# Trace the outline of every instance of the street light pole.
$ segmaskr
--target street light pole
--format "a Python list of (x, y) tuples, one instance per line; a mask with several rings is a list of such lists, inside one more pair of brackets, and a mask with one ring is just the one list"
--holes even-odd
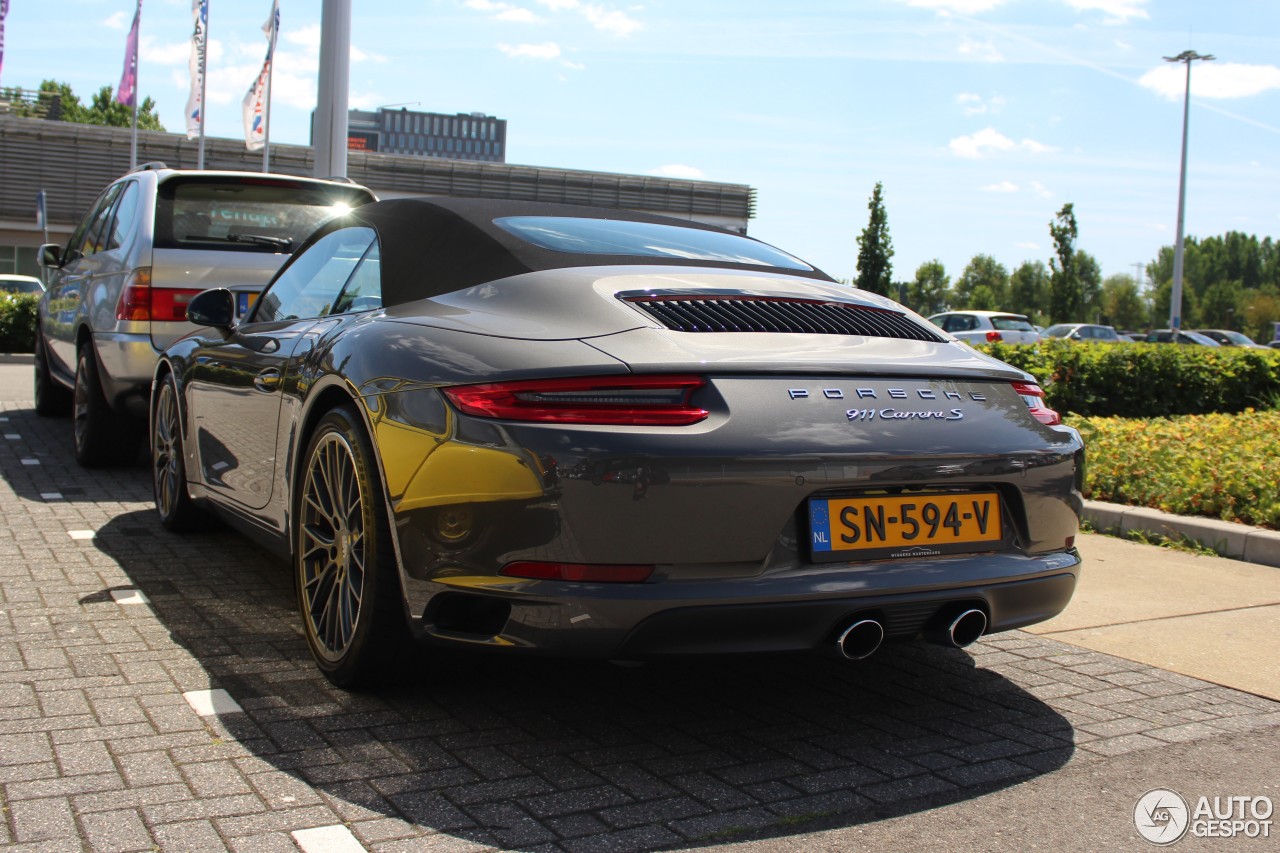
[(1195, 60), (1211, 61), (1216, 58), (1212, 55), (1201, 55), (1192, 50), (1187, 50), (1174, 57), (1162, 57), (1169, 62), (1181, 62), (1186, 64), (1186, 87), (1184, 101), (1184, 108), (1179, 196), (1173, 276), (1170, 310), (1170, 328), (1176, 332), (1181, 326), (1181, 310), (1183, 282), (1184, 231), (1188, 134), (1189, 105), (1191, 70), (1191, 63)]

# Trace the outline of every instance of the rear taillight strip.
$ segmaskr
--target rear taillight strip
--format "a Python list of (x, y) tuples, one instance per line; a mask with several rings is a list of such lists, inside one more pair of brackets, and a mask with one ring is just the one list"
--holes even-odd
[(1048, 425), (1058, 425), (1062, 423), (1061, 415), (1054, 410), (1044, 405), (1044, 391), (1036, 384), (1024, 382), (1012, 382), (1013, 388), (1027, 406), (1032, 416), (1041, 423)]
[(459, 386), (444, 389), (443, 393), (461, 413), (477, 417), (525, 422), (652, 426), (687, 426), (704, 420), (709, 414), (707, 410), (690, 402), (694, 393), (706, 385), (706, 380), (699, 376), (677, 375), (626, 375), (619, 376), (559, 378)]

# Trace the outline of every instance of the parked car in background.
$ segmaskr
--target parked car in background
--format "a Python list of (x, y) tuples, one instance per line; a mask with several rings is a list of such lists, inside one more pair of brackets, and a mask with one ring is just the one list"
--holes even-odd
[(1266, 349), (1267, 347), (1257, 343), (1247, 336), (1240, 332), (1231, 330), (1209, 329), (1195, 330), (1200, 334), (1210, 338), (1223, 346), (1238, 346), (1248, 348)]
[(165, 350), (153, 383), (152, 464), (158, 518), (169, 529), (186, 528), (204, 506), (291, 559), (301, 624), (317, 665), (331, 681), (347, 687), (390, 672), (411, 636), (440, 648), (633, 660), (671, 655), (817, 650), (853, 659), (870, 656), (883, 640), (927, 638), (952, 647), (1050, 618), (1067, 606), (1081, 560), (1075, 547), (1084, 461), (1081, 437), (1048, 408), (1033, 376), (955, 342), (893, 301), (843, 285), (778, 248), (712, 226), (621, 210), (489, 199), (432, 198), (376, 202), (321, 227), (287, 263), (238, 325), (230, 291), (211, 289), (192, 299), (188, 315), (202, 327)]
[(1037, 343), (1041, 337), (1033, 325), (1025, 315), (994, 311), (971, 310), (947, 312), (930, 316), (928, 321), (969, 344), (994, 342), (1017, 343)]
[(1179, 330), (1162, 329), (1149, 332), (1144, 341), (1148, 343), (1175, 343), (1184, 345), (1219, 346), (1217, 341), (1196, 331), (1186, 330)]
[(1107, 342), (1111, 343), (1126, 342), (1132, 342), (1132, 339), (1120, 335), (1113, 327), (1105, 325), (1081, 323), (1066, 323), (1052, 325), (1044, 331), (1043, 336), (1047, 338), (1058, 338), (1075, 341), (1090, 342)]
[(34, 378), (36, 411), (45, 416), (73, 413), (75, 458), (89, 467), (134, 459), (146, 435), (145, 420), (154, 365), (162, 348), (195, 328), (184, 320), (189, 299), (214, 282), (232, 288), (239, 313), (247, 310), (270, 277), (317, 226), (376, 198), (369, 190), (351, 183), (273, 174), (171, 170), (158, 163), (143, 165), (110, 184), (98, 197), (65, 246), (42, 245), (38, 259), (48, 273), (49, 285), (38, 307)]
[(41, 280), (31, 276), (11, 274), (0, 274), (0, 292), (19, 294), (38, 294), (44, 292), (44, 286)]

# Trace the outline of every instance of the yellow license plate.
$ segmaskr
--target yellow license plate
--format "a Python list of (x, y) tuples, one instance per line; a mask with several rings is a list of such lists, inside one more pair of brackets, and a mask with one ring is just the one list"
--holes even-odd
[(814, 559), (820, 561), (874, 557), (904, 557), (959, 553), (990, 549), (1004, 540), (999, 494), (995, 492), (933, 493), (811, 499), (809, 503), (811, 550)]

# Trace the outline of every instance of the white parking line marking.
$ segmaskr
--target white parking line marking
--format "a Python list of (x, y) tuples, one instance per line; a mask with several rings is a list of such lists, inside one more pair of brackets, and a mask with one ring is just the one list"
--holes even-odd
[(92, 530), (72, 530), (67, 532), (71, 539), (76, 540), (89, 540), (95, 538), (96, 532)]
[(110, 593), (115, 602), (122, 605), (149, 604), (149, 599), (141, 590), (133, 589), (111, 589)]
[(38, 466), (41, 464), (38, 459), (30, 458), (24, 458), (21, 460), (21, 464), (29, 466)]
[(199, 690), (183, 692), (183, 697), (199, 716), (212, 716), (235, 713), (243, 713), (242, 707), (223, 689)]
[(340, 825), (334, 825), (294, 831), (290, 834), (304, 853), (366, 853), (366, 849), (355, 837), (347, 827)]
[(48, 492), (46, 493), (41, 493), (40, 497), (47, 501), (63, 500), (63, 495), (58, 492)]
[(21, 440), (21, 434), (6, 433), (3, 437), (7, 440)]

